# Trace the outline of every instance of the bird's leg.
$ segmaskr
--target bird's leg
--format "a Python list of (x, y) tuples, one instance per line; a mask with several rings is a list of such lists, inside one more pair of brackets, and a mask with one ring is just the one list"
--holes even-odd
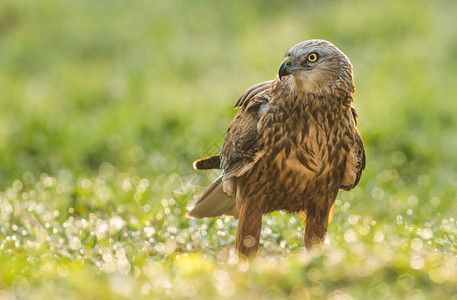
[(262, 212), (246, 203), (240, 207), (240, 214), (237, 233), (236, 242), (236, 248), (240, 256), (249, 258), (253, 258), (257, 253), (259, 245), (260, 234), (262, 223)]
[(307, 210), (305, 223), (305, 232), (304, 237), (305, 247), (309, 250), (315, 246), (322, 244), (324, 240), (326, 235), (329, 217), (330, 209), (326, 208), (321, 208), (313, 207), (310, 211), (310, 209)]

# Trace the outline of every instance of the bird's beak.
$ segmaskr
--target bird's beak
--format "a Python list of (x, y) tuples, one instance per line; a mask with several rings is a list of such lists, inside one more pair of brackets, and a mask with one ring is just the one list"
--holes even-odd
[(278, 74), (279, 76), (280, 81), (282, 77), (288, 75), (292, 74), (291, 73), (290, 70), (286, 65), (285, 60), (281, 65), (279, 69), (279, 70)]

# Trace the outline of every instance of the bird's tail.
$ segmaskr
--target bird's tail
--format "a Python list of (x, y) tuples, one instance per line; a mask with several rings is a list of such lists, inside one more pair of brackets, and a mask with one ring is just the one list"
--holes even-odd
[(187, 213), (186, 217), (199, 218), (206, 218), (215, 217), (219, 216), (223, 214), (231, 216), (238, 218), (239, 214), (236, 207), (235, 199), (228, 196), (224, 193), (223, 188), (222, 175), (212, 183), (198, 196), (194, 202), (193, 208)]
[(194, 169), (198, 170), (211, 169), (220, 169), (220, 157), (219, 155), (215, 155), (209, 157), (196, 160), (193, 164)]

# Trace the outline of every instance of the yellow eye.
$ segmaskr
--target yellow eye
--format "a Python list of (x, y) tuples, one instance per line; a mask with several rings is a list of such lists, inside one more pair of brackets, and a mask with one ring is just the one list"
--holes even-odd
[(307, 59), (309, 60), (307, 61), (313, 62), (317, 60), (317, 54), (315, 53), (311, 53), (312, 54), (309, 54)]

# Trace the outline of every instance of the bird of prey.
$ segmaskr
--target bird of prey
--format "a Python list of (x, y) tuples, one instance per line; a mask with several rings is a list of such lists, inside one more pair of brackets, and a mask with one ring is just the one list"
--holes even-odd
[(307, 249), (323, 242), (339, 188), (349, 191), (358, 184), (365, 166), (365, 152), (361, 136), (357, 128), (357, 114), (352, 106), (354, 89), (352, 66), (346, 55), (330, 42), (323, 40), (307, 40), (294, 46), (288, 51), (275, 79), (257, 84), (247, 90), (239, 99), (235, 106), (239, 110), (230, 124), (219, 155), (197, 160), (194, 164), (194, 169), (222, 169), (222, 174), (196, 198), (194, 207), (188, 212), (188, 216), (196, 218), (215, 217), (225, 214), (239, 218), (236, 240), (236, 249), (241, 256), (253, 257), (257, 254), (263, 215), (278, 210), (305, 215), (305, 227), (304, 242)]

